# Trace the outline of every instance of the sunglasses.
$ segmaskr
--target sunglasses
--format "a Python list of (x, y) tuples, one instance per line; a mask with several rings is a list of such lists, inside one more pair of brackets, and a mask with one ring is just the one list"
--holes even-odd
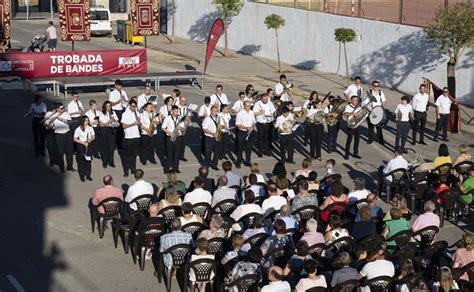
[(378, 85), (373, 85), (373, 87), (381, 87)]
[(443, 93), (448, 93), (448, 91), (443, 91)]

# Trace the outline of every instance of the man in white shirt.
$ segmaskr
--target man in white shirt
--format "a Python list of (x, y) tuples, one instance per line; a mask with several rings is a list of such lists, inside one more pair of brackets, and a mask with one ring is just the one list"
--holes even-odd
[(140, 160), (143, 165), (146, 165), (147, 161), (153, 164), (157, 164), (154, 156), (155, 154), (155, 137), (157, 133), (158, 118), (154, 112), (154, 105), (150, 102), (146, 102), (143, 107), (143, 112), (139, 115), (141, 132), (139, 154)]
[[(362, 158), (358, 155), (358, 151), (360, 136), (359, 128), (358, 127), (354, 129), (347, 127), (347, 138), (345, 146), (345, 154), (344, 159), (347, 160), (349, 159), (350, 150), (351, 142), (354, 137), (354, 144), (353, 153), (354, 151), (353, 157), (358, 159)], [(351, 103), (346, 106), (343, 114), (346, 119), (352, 116), (356, 116), (358, 111), (362, 108), (359, 105), (359, 98), (356, 94), (351, 97)], [(360, 83), (360, 78), (359, 81)]]
[(245, 92), (241, 91), (240, 93), (239, 91), (239, 99), (236, 101), (235, 102), (232, 107), (232, 111), (235, 115), (236, 114), (242, 110), (244, 109), (244, 103), (247, 99), (246, 100)]
[[(126, 93), (122, 88), (122, 84), (121, 80), (117, 79), (114, 83), (115, 83), (115, 89), (110, 92), (108, 100), (112, 103), (112, 109), (118, 118), (120, 122), (124, 111), (125, 106), (129, 99)], [(116, 144), (118, 149), (123, 149), (122, 141), (124, 136), (124, 131), (122, 126), (119, 126), (116, 130)]]
[(315, 159), (321, 161), (321, 148), (323, 137), (324, 131), (324, 127), (323, 123), (313, 119), (317, 115), (326, 113), (322, 108), (322, 102), (317, 96), (310, 105), (308, 102), (309, 107), (308, 105), (305, 109), (306, 115), (306, 123), (305, 130), (308, 129), (307, 133), (305, 133), (305, 136), (308, 136), (310, 143), (310, 151), (309, 149), (310, 158)]
[(385, 250), (380, 249), (377, 255), (375, 260), (364, 265), (361, 271), (360, 270), (360, 275), (368, 280), (378, 277), (384, 276), (393, 277), (395, 273), (394, 266), (392, 262), (385, 259)]
[(52, 52), (56, 51), (57, 43), (57, 34), (56, 29), (54, 26), (54, 25), (53, 21), (49, 21), (49, 25), (46, 31), (46, 35), (48, 39), (48, 48), (50, 52)]
[(230, 188), (227, 186), (228, 182), (228, 180), (226, 176), (223, 175), (218, 178), (218, 187), (214, 192), (212, 198), (212, 202), (211, 206), (214, 207), (219, 203), (224, 200), (231, 199), (236, 200), (236, 189)]
[(426, 92), (426, 84), (421, 84), (419, 88), (419, 92), (413, 97), (412, 101), (412, 105), (414, 113), (413, 134), (413, 145), (417, 144), (416, 143), (416, 138), (417, 132), (419, 132), (420, 138), (419, 143), (423, 145), (427, 145), (424, 141), (424, 137), (425, 127), (427, 119), (427, 114), (429, 103), (429, 96)]
[(182, 139), (179, 142), (178, 146), (179, 146), (178, 150), (179, 158), (182, 161), (189, 161), (184, 157), (185, 151), (185, 145), (186, 125), (185, 126), (186, 117), (191, 117), (191, 113), (188, 108), (187, 102), (187, 98), (184, 96), (180, 96), (179, 99), (178, 107), (179, 111), (179, 117), (180, 121), (178, 125), (182, 129), (181, 132)]
[(349, 204), (350, 205), (351, 205), (362, 199), (366, 199), (368, 194), (370, 193), (365, 187), (365, 179), (362, 177), (357, 177), (354, 181), (354, 189), (348, 194)]
[(143, 111), (143, 108), (146, 103), (150, 102), (151, 92), (152, 91), (151, 86), (147, 85), (146, 85), (144, 89), (144, 92), (137, 97), (137, 104), (139, 111)]
[(144, 172), (142, 169), (138, 169), (134, 171), (135, 183), (128, 187), (127, 193), (125, 198), (125, 202), (130, 204), (129, 207), (133, 210), (137, 210), (137, 207), (135, 203), (131, 204), (130, 203), (137, 197), (143, 195), (154, 195), (154, 189), (152, 184), (144, 180)]
[(225, 105), (221, 107), (221, 111), (218, 115), (220, 119), (222, 130), (222, 139), (220, 147), (220, 159), (227, 159), (231, 156), (230, 151), (231, 153), (230, 140), (231, 131), (230, 126), (230, 122), (232, 118), (230, 113), (230, 109), (229, 105)]
[[(373, 81), (372, 84), (372, 88), (370, 92), (375, 99), (376, 100), (372, 101), (371, 108), (377, 107), (378, 106), (384, 108), (386, 103), (386, 98), (384, 94), (381, 90), (380, 87), (380, 83), (377, 81)], [(377, 132), (378, 139), (380, 144), (384, 145), (383, 131), (382, 126), (381, 124), (375, 125), (373, 125), (370, 121), (369, 115), (367, 118), (368, 126), (368, 140), (367, 144), (371, 144), (373, 142), (374, 138), (374, 127), (376, 128)]]
[(409, 103), (409, 97), (403, 96), (401, 99), (401, 104), (397, 105), (395, 112), (396, 118), (397, 128), (395, 144), (395, 148), (401, 146), (404, 150), (406, 154), (405, 146), (410, 128), (410, 123), (413, 118), (413, 111), (412, 107)]
[(270, 126), (274, 119), (274, 115), (276, 111), (275, 106), (269, 100), (268, 94), (264, 93), (261, 97), (261, 100), (255, 103), (253, 110), (255, 117), (256, 117), (258, 138), (257, 137), (258, 145), (258, 151), (257, 155), (262, 158), (262, 154), (269, 156), (272, 154), (269, 150), (270, 141), (269, 143), (269, 136)]
[(244, 148), (246, 153), (246, 158), (244, 162), (244, 166), (250, 166), (251, 153), (252, 149), (253, 143), (252, 135), (255, 129), (256, 121), (255, 116), (253, 112), (250, 108), (250, 102), (245, 100), (244, 105), (244, 109), (239, 112), (236, 117), (237, 137), (237, 160), (236, 165), (239, 169), (241, 163), (243, 159), (242, 156)]
[(177, 105), (173, 105), (171, 111), (171, 115), (165, 117), (163, 121), (161, 128), (164, 133), (166, 137), (166, 144), (165, 142), (166, 150), (166, 157), (164, 169), (164, 172), (167, 173), (170, 171), (174, 171), (179, 173), (179, 155), (180, 144), (183, 138), (183, 137), (179, 135), (179, 109)]
[(283, 197), (278, 195), (277, 189), (275, 184), (271, 184), (267, 186), (267, 189), (269, 197), (262, 202), (262, 211), (264, 215), (270, 214), (276, 210), (279, 210), (283, 205), (287, 204), (287, 200)]
[[(205, 158), (204, 160), (207, 166), (208, 166), (215, 170), (220, 170), (217, 166), (218, 161), (219, 157), (220, 144), (222, 136), (218, 136), (222, 134), (222, 127), (220, 119), (217, 114), (218, 110), (216, 106), (212, 106), (210, 116), (205, 118), (202, 124), (202, 129), (204, 133), (205, 143), (204, 141), (205, 149)], [(215, 154), (211, 160), (212, 153)]]
[(379, 175), (380, 175), (378, 187), (379, 194), (382, 193), (384, 185), (388, 185), (392, 182), (393, 178), (391, 176), (387, 176), (389, 173), (397, 169), (408, 169), (409, 164), (405, 158), (403, 156), (403, 148), (399, 147), (397, 149), (396, 147), (394, 153), (395, 157), (388, 161), (385, 167), (380, 167), (379, 170)]
[(58, 165), (59, 165), (61, 173), (65, 173), (64, 160), (64, 155), (66, 155), (66, 162), (68, 171), (75, 171), (73, 167), (73, 140), (72, 133), (70, 129), (71, 118), (69, 114), (66, 112), (63, 104), (59, 104), (58, 109), (60, 113), (59, 117), (55, 119), (53, 123), (54, 127), (55, 138), (57, 150)]
[(219, 85), (216, 86), (216, 92), (212, 95), (210, 97), (211, 105), (215, 106), (220, 110), (221, 105), (227, 105), (229, 102), (227, 97), (225, 93), (223, 93), (223, 86), (219, 84)]
[[(232, 212), (233, 213), (229, 216), (236, 221), (236, 222), (244, 216), (251, 213), (255, 213), (262, 214), (261, 207), (257, 204), (255, 202), (255, 196), (252, 190), (245, 190), (244, 193), (245, 203), (237, 206), (237, 208)], [(238, 223), (233, 225), (234, 230), (238, 231), (242, 230)]]
[(46, 130), (44, 125), (42, 122), (44, 118), (47, 111), (46, 103), (42, 102), (42, 97), (39, 95), (35, 95), (34, 99), (34, 103), (31, 104), (29, 110), (28, 115), (32, 117), (32, 123), (33, 139), (36, 157), (40, 155), (45, 156), (45, 138)]
[(269, 268), (268, 272), (268, 276), (269, 284), (266, 285), (262, 287), (261, 292), (291, 292), (291, 288), (289, 283), (287, 281), (283, 281), (284, 275), (283, 277), (283, 272), (281, 268), (277, 266), (273, 266)]
[(138, 113), (137, 104), (133, 99), (129, 104), (129, 106), (122, 116), (121, 123), (124, 130), (124, 145), (126, 152), (126, 159), (124, 159), (124, 177), (128, 177), (130, 170), (133, 174), (136, 169), (136, 157), (138, 153), (139, 149), (140, 141), (140, 118)]
[(193, 191), (187, 193), (184, 198), (183, 203), (190, 203), (194, 205), (198, 203), (206, 203), (211, 204), (212, 200), (212, 196), (210, 192), (206, 190), (203, 189), (203, 181), (201, 177), (197, 176), (194, 180), (194, 187), (195, 187)]
[[(283, 163), (287, 162), (293, 164), (295, 163), (293, 159), (294, 152), (294, 148), (293, 121), (289, 114), (289, 110), (286, 106), (282, 110), (282, 115), (278, 117), (275, 123), (275, 127), (277, 130), (281, 145), (280, 160)], [(286, 155), (289, 157), (286, 159)]]
[(72, 130), (75, 130), (79, 125), (81, 118), (85, 111), (82, 102), (78, 100), (79, 96), (76, 92), (72, 92), (71, 96), (72, 100), (68, 103), (67, 108), (67, 112), (70, 116), (72, 121), (70, 125)]
[(443, 131), (442, 140), (448, 142), (447, 135), (448, 126), (450, 113), (451, 105), (453, 101), (449, 95), (449, 91), (447, 87), (444, 87), (442, 95), (439, 96), (435, 102), (437, 119), (434, 137), (434, 141), (436, 142), (438, 141), (439, 131), (441, 130)]
[(344, 96), (350, 101), (352, 98), (352, 96), (357, 96), (359, 100), (359, 104), (360, 103), (360, 99), (362, 95), (361, 78), (362, 77), (356, 76), (354, 80), (354, 84), (349, 85), (345, 91), (344, 92)]
[(276, 84), (274, 92), (275, 96), (279, 96), (281, 102), (287, 102), (289, 101), (289, 97), (288, 92), (290, 86), (291, 86), (288, 82), (286, 78), (286, 75), (282, 74), (281, 74), (279, 78), (279, 83)]
[(209, 116), (211, 112), (212, 105), (211, 104), (211, 100), (209, 96), (206, 96), (204, 99), (204, 104), (199, 108), (198, 115), (199, 118), (203, 118), (203, 119)]
[(95, 138), (89, 145), (90, 153), (96, 158), (100, 158), (99, 153), (99, 148), (100, 150), (99, 144), (100, 134), (99, 119), (99, 115), (100, 111), (97, 108), (97, 104), (95, 100), (90, 100), (89, 103), (89, 109), (85, 114), (89, 119), (89, 123), (92, 128), (93, 128), (95, 136)]

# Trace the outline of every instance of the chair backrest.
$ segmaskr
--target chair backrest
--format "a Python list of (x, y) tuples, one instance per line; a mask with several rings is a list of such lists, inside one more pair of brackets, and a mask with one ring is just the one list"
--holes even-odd
[(263, 243), (268, 237), (269, 236), (265, 233), (257, 233), (250, 237), (245, 240), (242, 244), (242, 246), (246, 244), (250, 244), (251, 247), (260, 247)]
[(280, 216), (281, 216), (280, 212), (279, 210), (275, 210), (269, 213), (265, 214), (264, 219), (266, 220), (270, 220), (272, 222)]
[(414, 231), (413, 237), (419, 236), (421, 238), (418, 240), (422, 246), (429, 246), (434, 240), (437, 233), (439, 232), (439, 228), (436, 226), (428, 226), (426, 227), (421, 229), (415, 232)]
[(229, 217), (223, 217), (223, 223), (221, 227), (224, 229), (225, 233), (225, 234), (229, 234), (229, 232), (232, 226), (235, 222), (235, 220), (233, 218)]
[(364, 199), (361, 199), (356, 202), (355, 203), (357, 210), (359, 210), (364, 206), (368, 205), (368, 201), (365, 197)]
[(208, 240), (208, 254), (216, 255), (217, 254), (221, 254), (223, 250), (224, 244), (224, 238), (220, 238), (216, 237), (218, 238), (212, 238)]
[(376, 277), (366, 281), (364, 285), (369, 287), (370, 291), (390, 291), (390, 289), (392, 281), (392, 277), (386, 276), (379, 276), (381, 277)]
[(193, 222), (185, 224), (181, 227), (181, 231), (188, 233), (190, 233), (193, 237), (195, 239), (200, 231), (204, 228), (204, 225), (202, 223), (198, 222)]
[(474, 162), (470, 161), (464, 161), (457, 164), (456, 164), (454, 168), (455, 168), (456, 172), (465, 178), (465, 177), (469, 172), (471, 168), (474, 164)]
[(401, 168), (397, 168), (399, 169), (396, 169), (387, 174), (386, 177), (391, 177), (392, 179), (391, 185), (392, 184), (396, 184), (400, 183), (402, 179), (406, 176), (407, 172), (407, 169)]
[(217, 213), (219, 213), (223, 216), (228, 216), (233, 212), (237, 205), (237, 204), (236, 200), (232, 199), (227, 199), (220, 202), (214, 207), (214, 211)]
[(353, 280), (348, 280), (340, 283), (333, 287), (332, 290), (334, 292), (351, 292), (358, 288), (360, 281), (355, 279), (351, 279)]
[(256, 216), (261, 216), (261, 214), (257, 213), (250, 213), (242, 217), (238, 220), (239, 223), (243, 223), (244, 227), (244, 230), (250, 228), (254, 228), (254, 220)]
[(191, 245), (187, 244), (179, 244), (172, 246), (163, 252), (163, 254), (170, 254), (172, 258), (173, 266), (173, 267), (177, 267), (185, 265), (188, 261), (188, 259), (190, 256), (191, 249)]
[(148, 248), (154, 248), (159, 242), (159, 237), (165, 233), (164, 227), (162, 226), (158, 227), (155, 225), (149, 225), (151, 226), (147, 226), (143, 233), (139, 235), (142, 241), (144, 246)]
[(438, 197), (442, 200), (443, 204), (442, 203), (444, 210), (452, 210), (456, 208), (456, 204), (458, 201), (458, 193), (454, 190), (450, 188), (449, 188), (442, 191), (438, 194)]
[(452, 168), (452, 164), (450, 163), (445, 163), (435, 168), (433, 172), (434, 172), (440, 175), (441, 177), (449, 175)]
[(227, 287), (236, 287), (238, 292), (242, 292), (249, 291), (252, 287), (256, 285), (259, 280), (258, 276), (253, 274), (249, 275), (246, 275), (242, 277), (239, 278), (228, 285)]
[(337, 254), (344, 251), (350, 252), (351, 249), (352, 237), (348, 236), (346, 236), (335, 240), (326, 246), (327, 249), (332, 249), (335, 255), (336, 254)]
[(307, 290), (304, 291), (306, 292), (326, 292), (328, 289), (324, 287), (315, 287), (311, 288)]
[(375, 250), (379, 245), (383, 243), (385, 239), (380, 235), (378, 234), (374, 234), (365, 237), (359, 240), (357, 243), (365, 248), (370, 251)]
[(121, 209), (123, 205), (123, 201), (121, 199), (114, 197), (109, 198), (105, 199), (99, 203), (98, 207), (102, 206), (104, 210), (104, 212), (103, 216), (106, 217), (111, 218), (119, 216), (120, 212)]
[(159, 215), (161, 215), (165, 218), (166, 224), (168, 224), (176, 217), (181, 215), (181, 208), (178, 206), (169, 206), (164, 208), (159, 211)]
[(198, 260), (191, 261), (189, 264), (189, 269), (194, 271), (196, 282), (208, 282), (212, 280), (211, 278), (212, 274), (216, 274), (216, 267), (215, 260), (211, 259), (196, 259)]
[(435, 261), (441, 257), (443, 252), (445, 251), (449, 244), (445, 241), (437, 241), (426, 247), (423, 251), (423, 253), (425, 257)]
[(202, 202), (193, 205), (193, 213), (198, 215), (203, 218), (207, 218), (208, 212), (211, 208), (211, 205), (208, 203)]
[(407, 285), (407, 288), (411, 291), (415, 285), (416, 281), (423, 277), (423, 273), (422, 272), (420, 273), (415, 273), (404, 277), (397, 282), (397, 284), (403, 284)]
[(297, 217), (301, 222), (305, 222), (310, 219), (313, 218), (315, 218), (319, 213), (319, 208), (315, 206), (311, 205), (306, 205), (308, 206), (304, 206), (292, 212), (291, 214)]
[(137, 196), (137, 197), (133, 199), (130, 203), (130, 205), (135, 204), (137, 207), (137, 211), (147, 211), (151, 202), (153, 195), (149, 194), (145, 194), (143, 195)]
[(319, 259), (322, 253), (326, 247), (327, 246), (323, 243), (317, 243), (313, 245), (308, 247), (308, 254), (314, 259)]
[(400, 248), (404, 246), (409, 243), (412, 238), (413, 234), (414, 233), (410, 230), (404, 230), (395, 234), (389, 238), (387, 238), (387, 241), (395, 241), (398, 248)]

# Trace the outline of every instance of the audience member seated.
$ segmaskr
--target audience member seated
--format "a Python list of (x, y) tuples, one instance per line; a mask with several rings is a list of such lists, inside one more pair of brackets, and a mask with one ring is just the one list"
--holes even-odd
[(423, 278), (420, 278), (416, 280), (413, 288), (411, 292), (430, 292), (430, 290), (426, 282)]
[(287, 263), (283, 271), (283, 275), (285, 276), (285, 280), (289, 283), (293, 289), (302, 277), (304, 261), (312, 258), (308, 253), (308, 245), (306, 241), (299, 241), (296, 245), (296, 253), (293, 255), (291, 257)]
[(333, 263), (333, 266), (338, 269), (334, 271), (331, 282), (331, 286), (333, 287), (343, 282), (351, 280), (358, 279), (359, 274), (357, 270), (351, 267), (350, 266), (351, 262), (351, 258), (349, 252), (341, 252), (338, 256)]
[[(195, 253), (191, 255), (190, 262), (191, 263), (194, 261), (202, 259), (209, 259), (214, 260), (215, 256), (214, 255), (210, 255), (207, 253), (209, 246), (208, 240), (205, 238), (199, 238), (197, 241), (197, 247)], [(196, 276), (193, 269), (189, 269), (189, 281), (192, 282), (196, 282)], [(206, 283), (199, 283), (198, 286), (200, 292), (205, 292), (206, 290)], [(215, 276), (214, 272), (211, 272), (210, 279), (212, 280)]]
[(262, 287), (261, 292), (291, 292), (291, 288), (289, 283), (287, 281), (283, 281), (284, 278), (283, 273), (281, 268), (277, 266), (273, 266), (269, 268), (268, 272), (268, 276), (269, 284), (266, 285)]
[[(245, 199), (244, 203), (240, 205), (234, 210), (230, 216), (233, 219), (237, 222), (238, 221), (243, 217), (248, 214), (255, 213), (262, 214), (262, 211), (260, 206), (254, 203), (255, 201), (255, 196), (252, 190), (249, 189), (244, 191), (244, 195)], [(240, 231), (241, 227), (237, 225), (239, 224), (235, 224), (233, 225), (234, 231)]]
[(278, 161), (274, 166), (272, 172), (272, 176), (269, 180), (268, 184), (272, 183), (276, 183), (276, 180), (278, 176), (286, 177), (287, 173), (285, 166), (285, 164), (280, 161)]
[[(114, 186), (113, 185), (113, 179), (111, 175), (107, 175), (103, 177), (103, 180), (104, 186), (96, 190), (91, 200), (91, 202), (94, 206), (98, 206), (103, 200), (110, 198), (117, 198), (121, 200), (123, 200), (123, 193), (121, 189)], [(102, 206), (101, 206), (97, 209), (99, 213), (103, 214), (104, 210)]]
[(366, 199), (370, 192), (365, 188), (365, 179), (361, 177), (358, 177), (353, 181), (354, 185), (354, 189), (348, 194), (349, 204), (351, 205), (362, 199)]
[(148, 227), (154, 227), (158, 229), (164, 228), (162, 229), (165, 230), (164, 225), (165, 227), (165, 221), (163, 217), (159, 217), (158, 214), (159, 208), (157, 203), (153, 203), (152, 205), (151, 203), (148, 209), (148, 213), (149, 215), (140, 220), (137, 225), (136, 230), (136, 234), (143, 233), (146, 229)]
[(263, 264), (262, 263), (263, 267), (268, 268), (273, 265), (275, 258), (266, 256), (275, 250), (283, 248), (286, 250), (292, 250), (294, 247), (293, 242), (291, 236), (286, 234), (286, 225), (284, 221), (280, 219), (276, 219), (273, 224), (273, 229), (275, 233), (265, 240), (261, 247), (262, 254), (265, 256), (265, 260)]
[(186, 186), (183, 181), (178, 180), (177, 173), (174, 171), (169, 171), (167, 175), (167, 182), (163, 182), (162, 187), (162, 189), (166, 192), (169, 188), (173, 187), (176, 191), (181, 193), (184, 194), (186, 193)]
[[(470, 233), (464, 233), (462, 240), (462, 248), (458, 248), (454, 254), (453, 259), (453, 268), (461, 268), (473, 262), (474, 262), (474, 234)], [(464, 273), (461, 277), (462, 280), (469, 280), (468, 274)]]
[[(257, 178), (257, 182), (260, 183), (265, 183), (264, 175), (260, 174), (259, 164), (257, 163), (252, 163), (250, 167), (250, 174), (255, 174)], [(245, 186), (251, 185), (250, 184), (249, 180), (248, 182), (249, 177), (248, 176), (245, 183)]]
[(463, 162), (467, 161), (471, 161), (471, 156), (469, 152), (469, 147), (465, 144), (461, 144), (459, 147), (459, 155), (455, 160), (453, 164), (453, 166), (455, 166), (460, 163)]
[(319, 183), (317, 180), (318, 175), (316, 171), (311, 171), (309, 174), (307, 179), (308, 183), (308, 190), (311, 191), (318, 191), (319, 189)]
[(216, 238), (225, 238), (227, 234), (226, 234), (224, 229), (222, 228), (223, 222), (223, 218), (218, 214), (214, 214), (211, 218), (209, 225), (209, 229), (204, 230), (199, 233), (198, 238), (205, 238), (209, 240), (209, 239)]
[[(412, 276), (415, 272), (413, 261), (410, 259), (405, 259), (401, 264), (400, 272), (398, 276), (395, 278), (396, 282), (403, 282), (404, 278)], [(400, 292), (408, 292), (410, 291), (407, 285), (406, 284), (402, 284), (399, 288)]]
[[(384, 213), (382, 209), (378, 206), (377, 207), (378, 196), (372, 193), (368, 195), (367, 198), (368, 205), (371, 211), (371, 214), (372, 218), (378, 218), (380, 219), (384, 217)], [(360, 215), (360, 210), (356, 216), (355, 221), (355, 222), (359, 222), (361, 220)]]
[(395, 270), (394, 266), (392, 262), (386, 259), (386, 247), (382, 244), (375, 253), (375, 254), (368, 257), (368, 262), (365, 264), (360, 272), (360, 276), (366, 278), (366, 280), (370, 280), (374, 278), (384, 276), (393, 277), (395, 274)]
[(436, 207), (433, 201), (430, 200), (425, 202), (424, 207), (424, 213), (418, 216), (416, 220), (414, 222), (412, 226), (412, 231), (415, 232), (426, 227), (430, 226), (434, 226), (439, 227), (440, 223), (440, 219), (438, 215), (433, 213), (436, 209)]
[(335, 168), (334, 168), (336, 163), (334, 159), (328, 159), (325, 164), (325, 170), (326, 168), (325, 176), (329, 176), (335, 174), (336, 174)]
[(385, 176), (388, 174), (397, 169), (403, 169), (407, 170), (409, 165), (407, 161), (403, 156), (403, 148), (401, 147), (396, 147), (394, 153), (395, 157), (388, 161), (385, 167), (380, 167), (381, 171), (379, 181), (379, 195), (383, 190), (383, 185), (388, 186), (392, 182), (393, 178), (390, 176)]
[(435, 292), (445, 292), (459, 289), (459, 287), (455, 280), (453, 280), (453, 277), (451, 271), (448, 267), (441, 267), (440, 272), (439, 281), (438, 281), (433, 284), (433, 288), (432, 291)]
[[(402, 231), (409, 230), (410, 226), (408, 222), (405, 218), (402, 217), (402, 212), (399, 208), (394, 207), (390, 211), (391, 220), (385, 222), (385, 226), (383, 231), (382, 234), (386, 239), (391, 237)], [(392, 240), (393, 241), (386, 241), (385, 243), (387, 247), (391, 248), (395, 248), (397, 244), (396, 243), (396, 242)]]
[[(263, 256), (262, 251), (258, 248), (253, 248), (248, 251), (247, 257), (243, 260), (238, 262), (224, 280), (224, 284), (228, 284), (242, 277), (249, 275), (255, 275), (260, 276), (262, 275), (262, 271), (261, 267), (260, 262)], [(238, 292), (237, 287), (231, 287), (226, 291)]]
[[(215, 182), (213, 178), (208, 178), (209, 169), (208, 166), (201, 166), (198, 170), (198, 177), (202, 179), (203, 185), (203, 189), (212, 193), (216, 188)], [(190, 184), (187, 191), (188, 193), (193, 191), (195, 187), (195, 182), (193, 179)]]
[[(265, 224), (264, 217), (260, 215), (254, 218), (254, 228), (249, 228), (244, 231), (243, 236), (244, 241), (253, 236), (257, 234), (265, 234), (268, 232), (265, 228)], [(251, 248), (252, 248), (249, 243), (242, 245), (241, 251), (245, 253)]]
[(296, 292), (304, 292), (312, 288), (316, 287), (320, 287), (327, 288), (327, 284), (324, 275), (317, 275), (317, 269), (318, 263), (314, 260), (313, 259), (305, 261), (304, 265), (304, 269), (306, 272), (308, 276), (307, 278), (302, 278), (297, 284), (295, 288), (296, 288)]
[(125, 198), (125, 202), (130, 204), (129, 207), (133, 210), (137, 210), (137, 207), (135, 203), (131, 204), (129, 203), (131, 202), (137, 197), (143, 195), (153, 195), (154, 193), (154, 189), (152, 184), (148, 182), (143, 179), (144, 175), (144, 171), (140, 169), (137, 169), (134, 174), (135, 180), (135, 182), (128, 188), (127, 193)]
[(201, 177), (196, 177), (194, 180), (194, 187), (195, 187), (193, 191), (187, 193), (184, 198), (183, 203), (190, 203), (193, 205), (200, 203), (207, 203), (210, 205), (212, 200), (212, 196), (210, 192), (204, 189), (203, 190), (204, 183)]
[(297, 183), (298, 187), (298, 193), (291, 201), (291, 212), (292, 212), (299, 209), (304, 206), (312, 205), (314, 206), (318, 206), (318, 202), (317, 195), (312, 193), (309, 193), (308, 190), (309, 186), (307, 181), (305, 180), (301, 180)]
[(463, 182), (460, 188), (462, 194), (459, 198), (459, 199), (462, 204), (469, 205), (471, 204), (473, 200), (474, 180), (474, 166), (471, 166), (469, 177)]
[(329, 218), (329, 223), (327, 227), (326, 231), (324, 235), (326, 245), (328, 245), (332, 242), (342, 237), (344, 237), (349, 236), (349, 232), (344, 228), (342, 226), (342, 221), (339, 215), (335, 214), (331, 214)]
[[(402, 216), (405, 218), (411, 218), (411, 212), (407, 206), (407, 204), (406, 200), (402, 195), (398, 194), (396, 194), (391, 198), (390, 202), (391, 208), (397, 208), (402, 212)], [(391, 216), (390, 211), (385, 214), (383, 221), (388, 221), (392, 219)]]
[(307, 178), (308, 177), (310, 172), (311, 172), (312, 160), (309, 158), (304, 158), (301, 165), (302, 167), (302, 169), (296, 170), (292, 182), (296, 182), (297, 179), (301, 177)]
[(281, 206), (280, 211), (280, 216), (277, 218), (284, 221), (286, 225), (286, 229), (298, 229), (299, 227), (299, 223), (290, 213), (290, 209), (289, 205), (285, 204), (286, 205)]
[(349, 201), (348, 200), (347, 194), (344, 194), (344, 185), (340, 182), (333, 182), (331, 185), (331, 195), (329, 195), (321, 205), (319, 208), (321, 210), (320, 216), (323, 221), (326, 222), (328, 221), (331, 210), (325, 210), (326, 208), (327, 207), (335, 203), (343, 203), (347, 205)]
[(212, 202), (211, 206), (214, 207), (220, 203), (220, 202), (225, 200), (230, 199), (236, 200), (236, 194), (237, 190), (232, 188), (228, 187), (228, 180), (226, 176), (223, 175), (218, 178), (218, 187), (214, 192), (212, 198)]
[(287, 200), (283, 197), (278, 194), (278, 192), (277, 188), (275, 184), (269, 184), (267, 188), (268, 193), (269, 197), (262, 202), (262, 211), (264, 215), (266, 215), (280, 209), (283, 205), (287, 204)]
[(261, 199), (265, 198), (265, 189), (264, 187), (257, 184), (257, 176), (254, 174), (250, 174), (248, 178), (249, 184), (245, 189), (249, 189), (252, 190), (256, 198), (260, 198)]
[(227, 263), (229, 261), (233, 260), (233, 259), (238, 257), (240, 253), (239, 253), (243, 243), (244, 239), (242, 235), (238, 234), (234, 234), (232, 237), (232, 250), (226, 252), (224, 256), (221, 261), (221, 262), (223, 265)]
[(232, 165), (231, 161), (226, 161), (222, 163), (222, 168), (224, 171), (224, 176), (226, 176), (228, 181), (227, 187), (228, 186), (230, 187), (235, 186), (239, 186), (240, 188), (242, 181), (242, 177), (239, 175), (233, 172), (232, 171)]
[(203, 219), (198, 215), (193, 213), (193, 206), (190, 204), (192, 203), (183, 203), (181, 207), (182, 212), (183, 216), (179, 217), (182, 226), (183, 226), (187, 224), (196, 222), (201, 223), (203, 223)]
[(306, 222), (306, 231), (303, 235), (300, 240), (305, 241), (307, 242), (308, 246), (312, 246), (319, 243), (325, 243), (324, 236), (323, 234), (317, 231), (318, 227), (318, 222), (316, 219), (312, 218)]
[[(171, 232), (165, 234), (160, 237), (160, 246), (159, 251), (162, 253), (171, 247), (180, 244), (190, 244), (192, 247), (194, 243), (191, 234), (181, 231), (181, 224), (179, 219), (175, 218), (171, 224)], [(171, 268), (173, 264), (171, 254), (163, 254), (163, 262), (166, 267)]]
[(182, 202), (180, 196), (174, 187), (169, 187), (165, 193), (165, 198), (159, 201), (159, 208), (160, 210), (167, 207), (172, 206), (181, 206)]
[(435, 168), (444, 164), (448, 163), (452, 163), (451, 157), (450, 157), (449, 153), (449, 149), (447, 145), (443, 143), (442, 142), (439, 146), (438, 151), (438, 156), (434, 159), (433, 164), (433, 165)]
[(351, 234), (353, 238), (356, 242), (368, 236), (376, 234), (376, 223), (372, 220), (372, 216), (370, 207), (368, 206), (362, 206), (359, 211), (360, 221), (354, 223), (351, 230)]
[(275, 183), (277, 188), (277, 194), (281, 196), (285, 194), (289, 189), (290, 182), (289, 181), (285, 176), (279, 175), (281, 176), (277, 176), (276, 179)]

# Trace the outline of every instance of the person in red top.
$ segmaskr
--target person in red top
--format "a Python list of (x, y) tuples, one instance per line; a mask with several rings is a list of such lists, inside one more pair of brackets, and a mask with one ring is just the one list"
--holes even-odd
[[(98, 206), (103, 200), (108, 198), (115, 197), (120, 199), (123, 200), (123, 191), (119, 188), (113, 186), (113, 179), (111, 175), (106, 175), (103, 179), (104, 186), (96, 190), (92, 198), (92, 203), (94, 206)], [(101, 205), (98, 209), (99, 213), (104, 213), (104, 209)]]
[(340, 182), (336, 181), (331, 184), (332, 193), (325, 200), (319, 208), (321, 211), (320, 215), (321, 219), (325, 222), (328, 222), (330, 213), (336, 211), (336, 212), (341, 211), (341, 212), (344, 210), (339, 210), (340, 207), (337, 207), (331, 210), (325, 210), (327, 207), (335, 203), (339, 203), (339, 202), (343, 203), (347, 205), (349, 203), (347, 194), (344, 194), (344, 185)]

